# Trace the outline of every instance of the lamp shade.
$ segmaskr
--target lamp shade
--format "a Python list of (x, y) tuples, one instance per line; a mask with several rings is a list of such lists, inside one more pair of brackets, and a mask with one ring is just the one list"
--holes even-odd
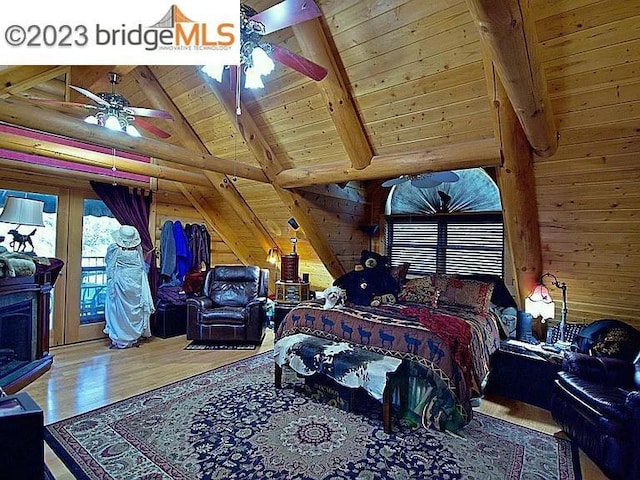
[(546, 286), (539, 284), (535, 288), (525, 300), (525, 311), (530, 314), (535, 318), (540, 316), (544, 319), (553, 319), (555, 314), (555, 304), (552, 299)]
[(44, 202), (40, 200), (34, 200), (25, 198), (13, 197), (7, 197), (4, 209), (0, 215), (0, 222), (22, 225), (44, 226), (43, 217), (43, 212)]

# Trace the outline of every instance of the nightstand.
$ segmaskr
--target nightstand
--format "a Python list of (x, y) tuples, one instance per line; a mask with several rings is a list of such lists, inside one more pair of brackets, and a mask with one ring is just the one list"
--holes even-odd
[(525, 402), (549, 410), (554, 381), (557, 373), (561, 369), (562, 354), (550, 354), (540, 351), (539, 347), (524, 347), (508, 341), (503, 341), (499, 350), (493, 353), (491, 361), (491, 368), (484, 394), (489, 395), (497, 395)]

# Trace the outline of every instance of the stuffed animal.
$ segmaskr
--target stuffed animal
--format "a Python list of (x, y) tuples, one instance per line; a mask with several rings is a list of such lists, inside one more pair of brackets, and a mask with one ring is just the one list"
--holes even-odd
[(387, 265), (387, 257), (368, 250), (362, 250), (360, 261), (361, 268), (357, 268), (335, 280), (333, 285), (343, 288), (346, 293), (346, 297), (349, 302), (359, 305), (377, 306), (384, 303), (395, 303), (397, 294), (399, 289), (397, 282), (391, 274), (390, 269)]

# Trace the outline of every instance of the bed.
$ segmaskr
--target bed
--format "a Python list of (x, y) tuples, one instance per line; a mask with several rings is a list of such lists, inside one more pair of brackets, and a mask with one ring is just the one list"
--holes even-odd
[[(442, 275), (433, 275), (408, 281), (400, 295), (400, 303), (375, 307), (347, 304), (324, 311), (322, 299), (303, 302), (289, 312), (280, 324), (276, 333), (276, 342), (282, 338), (301, 333), (333, 340), (344, 340), (364, 349), (401, 359), (409, 365), (409, 409), (420, 418), (424, 426), (444, 430), (456, 431), (472, 419), (471, 399), (481, 395), (481, 386), (489, 370), (490, 355), (500, 346), (499, 313), (491, 302), (494, 289), (493, 283)], [(430, 305), (434, 289), (438, 290), (440, 299), (436, 307)]]

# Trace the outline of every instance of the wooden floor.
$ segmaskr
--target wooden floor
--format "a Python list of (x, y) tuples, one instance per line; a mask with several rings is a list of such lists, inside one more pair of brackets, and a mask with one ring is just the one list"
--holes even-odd
[[(44, 409), (46, 425), (132, 396), (270, 349), (273, 345), (273, 331), (269, 330), (261, 347), (252, 351), (188, 351), (183, 349), (188, 343), (184, 335), (168, 339), (153, 338), (136, 348), (121, 350), (110, 349), (107, 341), (97, 341), (53, 349), (54, 361), (52, 369), (24, 390)], [(547, 411), (519, 402), (497, 398), (483, 400), (478, 410), (537, 430), (552, 434), (560, 433)], [(74, 478), (52, 451), (46, 446), (45, 460), (57, 480), (65, 480)], [(587, 457), (581, 454), (583, 480), (607, 479)]]

